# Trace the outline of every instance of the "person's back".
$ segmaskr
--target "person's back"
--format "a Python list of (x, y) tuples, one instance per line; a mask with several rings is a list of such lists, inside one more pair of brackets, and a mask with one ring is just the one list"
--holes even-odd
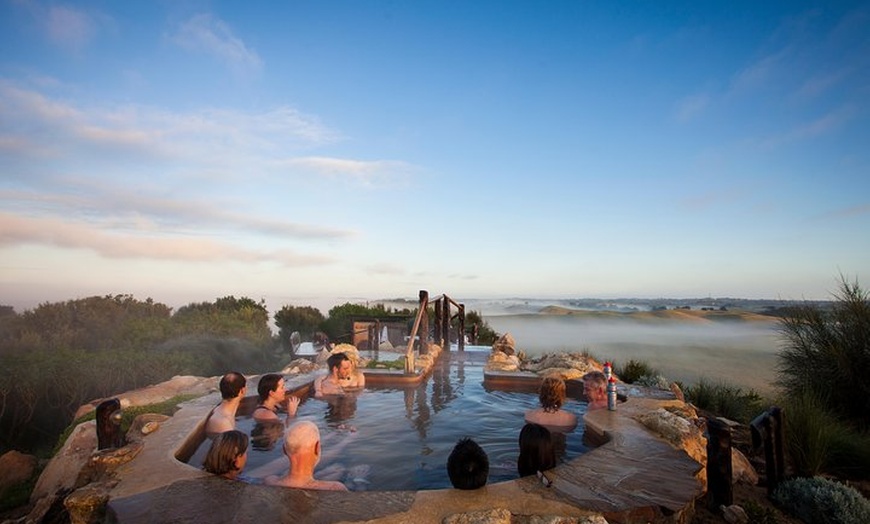
[(567, 430), (573, 429), (577, 423), (576, 415), (560, 408), (566, 399), (566, 388), (563, 378), (555, 376), (545, 377), (542, 382), (539, 391), (540, 408), (527, 411), (525, 417), (526, 422)]
[(206, 423), (206, 433), (209, 438), (213, 438), (222, 433), (235, 429), (235, 416), (239, 405), (246, 392), (246, 379), (241, 373), (235, 372), (230, 372), (222, 377), (219, 386), (222, 398), (221, 403), (212, 410)]
[(519, 437), (519, 443), (518, 472), (521, 477), (535, 474), (555, 467), (556, 463), (555, 449), (550, 431), (542, 425), (529, 423), (522, 428)]
[(264, 484), (303, 489), (344, 491), (348, 491), (347, 487), (340, 482), (315, 479), (313, 475), (314, 469), (320, 460), (321, 452), (321, 441), (318, 427), (312, 421), (301, 421), (294, 424), (287, 430), (284, 441), (284, 451), (290, 462), (290, 469), (284, 477), (270, 476), (264, 480)]
[(489, 463), (487, 454), (476, 442), (469, 438), (463, 438), (458, 441), (448, 458), (447, 465), (448, 476), (454, 488), (465, 490), (477, 489), (486, 485), (489, 469)]

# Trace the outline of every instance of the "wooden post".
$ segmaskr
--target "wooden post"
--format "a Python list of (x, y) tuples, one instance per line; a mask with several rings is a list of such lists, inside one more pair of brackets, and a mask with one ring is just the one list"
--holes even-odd
[(464, 351), (465, 341), (465, 311), (464, 304), (460, 304), (458, 308), (459, 321), (458, 338), (458, 351)]
[(434, 342), (443, 348), (444, 347), (443, 342), (442, 319), (442, 308), (444, 303), (446, 303), (446, 299), (442, 295), (442, 298), (437, 299), (434, 303)]
[(731, 429), (727, 424), (717, 419), (708, 419), (707, 424), (708, 439), (707, 448), (708, 503), (711, 508), (717, 510), (721, 505), (730, 506), (733, 502), (732, 482)]
[(770, 415), (774, 429), (773, 443), (774, 451), (774, 458), (776, 463), (774, 483), (774, 490), (785, 478), (784, 438), (784, 431), (783, 412), (781, 408), (774, 406), (770, 408)]
[(473, 323), (472, 330), (471, 341), (473, 345), (477, 345), (478, 344), (479, 332), (479, 325), (475, 323), (474, 325)]
[(450, 305), (451, 301), (447, 295), (444, 295), (445, 300), (444, 305), (442, 311), (442, 336), (445, 341), (445, 347), (449, 352), (450, 346), (450, 338), (449, 334), (450, 326)]
[(420, 290), (419, 295), (420, 309), (421, 313), (420, 320), (420, 328), (418, 332), (419, 336), (419, 343), (418, 350), (421, 355), (424, 355), (428, 353), (429, 334), (429, 324), (427, 311), (428, 305), (428, 291), (424, 290)]
[(374, 329), (373, 347), (371, 349), (378, 352), (380, 344), (381, 324), (379, 319), (375, 320)]

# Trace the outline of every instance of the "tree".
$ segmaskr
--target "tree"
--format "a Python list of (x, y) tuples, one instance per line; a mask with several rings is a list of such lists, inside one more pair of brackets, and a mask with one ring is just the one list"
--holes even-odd
[(294, 331), (298, 331), (303, 338), (310, 339), (324, 321), (326, 319), (318, 309), (310, 306), (301, 306), (301, 307), (286, 305), (274, 314), (275, 323), (279, 330), (279, 338), (284, 348), (290, 348), (289, 340), (291, 335)]
[(787, 342), (779, 357), (779, 373), (778, 382), (790, 398), (797, 398), (808, 393), (819, 399), (824, 407), (861, 429), (870, 429), (870, 382), (867, 378), (870, 374), (870, 300), (857, 281), (850, 283), (841, 275), (839, 293), (835, 294), (835, 303), (829, 312), (812, 305), (799, 306), (791, 310), (781, 321), (781, 331)]
[(480, 313), (472, 310), (467, 313), (466, 314), (465, 324), (467, 329), (474, 325), (478, 325), (478, 337), (477, 344), (484, 345), (490, 345), (496, 342), (501, 335), (492, 329), (486, 320), (485, 321)]

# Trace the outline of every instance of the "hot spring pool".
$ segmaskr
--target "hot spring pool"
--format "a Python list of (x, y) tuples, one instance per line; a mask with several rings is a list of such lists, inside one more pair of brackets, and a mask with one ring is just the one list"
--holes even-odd
[[(322, 439), (323, 456), (315, 472), (317, 478), (343, 481), (351, 490), (413, 490), (447, 488), (451, 486), (446, 470), (447, 457), (458, 439), (468, 436), (477, 441), (488, 454), (490, 465), (488, 484), (517, 478), (518, 435), (524, 423), (523, 412), (538, 407), (537, 393), (484, 389), (483, 368), (489, 353), (444, 351), (437, 360), (431, 374), (416, 386), (368, 387), (357, 395), (326, 400), (307, 397), (300, 405), (295, 420), (311, 420), (319, 426)], [(244, 402), (237, 420), (237, 428), (253, 437), (244, 474), (257, 482), (270, 473), (284, 475), (289, 465), (282, 451), (283, 424), (267, 426), (257, 424), (249, 417), (255, 403)], [(582, 417), (586, 408), (586, 402), (570, 399), (563, 408), (577, 414), (580, 422), (579, 426), (559, 440), (557, 450), (559, 462), (571, 460), (589, 449), (582, 442), (583, 432)], [(207, 439), (187, 462), (199, 468), (210, 443)], [(248, 389), (255, 390), (257, 384), (251, 384)]]

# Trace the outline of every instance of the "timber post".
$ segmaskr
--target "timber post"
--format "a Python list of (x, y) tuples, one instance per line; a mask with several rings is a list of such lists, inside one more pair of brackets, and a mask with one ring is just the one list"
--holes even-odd
[(465, 308), (464, 304), (460, 304), (458, 307), (459, 324), (458, 331), (458, 351), (464, 351), (465, 343)]
[(419, 344), (418, 348), (419, 354), (424, 355), (428, 353), (429, 331), (429, 324), (427, 311), (428, 305), (428, 291), (424, 290), (419, 290), (419, 305), (421, 314), (420, 319), (420, 328), (418, 332), (419, 336)]
[(446, 295), (444, 295), (444, 305), (442, 309), (442, 337), (444, 340), (444, 346), (449, 352), (450, 348), (450, 338), (449, 334), (450, 326), (450, 307), (451, 299)]
[(442, 313), (442, 308), (446, 300), (442, 297), (434, 301), (434, 342), (443, 348)]

